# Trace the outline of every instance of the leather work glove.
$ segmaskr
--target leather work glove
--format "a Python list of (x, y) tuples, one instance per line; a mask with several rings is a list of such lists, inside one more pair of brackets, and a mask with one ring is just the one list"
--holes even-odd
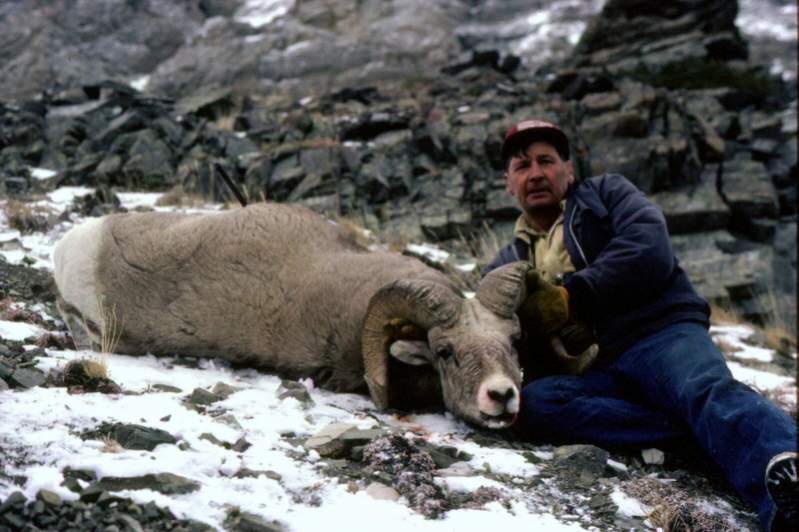
[(544, 280), (536, 270), (529, 270), (526, 276), (527, 298), (519, 308), (518, 313), (528, 330), (533, 334), (550, 335), (559, 331), (569, 320), (568, 292), (564, 287), (556, 286)]

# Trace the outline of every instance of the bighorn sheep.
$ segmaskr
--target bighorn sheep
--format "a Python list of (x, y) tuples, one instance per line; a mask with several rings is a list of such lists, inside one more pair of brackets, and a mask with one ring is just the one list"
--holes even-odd
[[(350, 232), (303, 207), (261, 202), (244, 208), (209, 214), (149, 213), (114, 214), (88, 221), (70, 230), (56, 245), (54, 259), (59, 309), (80, 348), (98, 348), (104, 332), (117, 336), (115, 352), (133, 354), (181, 354), (225, 358), (235, 364), (271, 370), (293, 378), (312, 377), (317, 386), (335, 391), (368, 392), (378, 407), (414, 408), (442, 402), (450, 411), (468, 421), (491, 429), (510, 426), (518, 413), (521, 372), (513, 343), (521, 331), (515, 311), (523, 299), (526, 263), (509, 264), (484, 278), (474, 299), (465, 299), (445, 275), (413, 258), (386, 252), (371, 252), (356, 244)], [(102, 331), (109, 315), (116, 321), (117, 331)]]

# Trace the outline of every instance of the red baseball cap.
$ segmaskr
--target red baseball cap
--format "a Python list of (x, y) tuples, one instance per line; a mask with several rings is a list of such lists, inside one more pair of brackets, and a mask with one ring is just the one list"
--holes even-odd
[(512, 154), (526, 145), (535, 140), (542, 140), (552, 144), (558, 152), (562, 159), (568, 160), (570, 155), (569, 142), (568, 138), (561, 129), (552, 123), (546, 121), (535, 119), (520, 122), (511, 127), (505, 135), (501, 151), (502, 161), (508, 161)]

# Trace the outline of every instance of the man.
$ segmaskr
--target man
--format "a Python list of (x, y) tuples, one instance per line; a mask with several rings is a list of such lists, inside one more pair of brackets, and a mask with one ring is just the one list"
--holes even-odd
[(539, 332), (556, 335), (569, 320), (578, 320), (591, 326), (601, 351), (597, 363), (582, 375), (553, 375), (534, 380), (524, 386), (518, 428), (525, 437), (564, 442), (590, 442), (601, 446), (646, 448), (684, 440), (690, 434), (743, 498), (754, 506), (766, 530), (795, 530), (799, 504), (796, 422), (755, 391), (734, 379), (708, 333), (709, 309), (674, 258), (663, 213), (623, 176), (608, 174), (576, 182), (569, 156), (569, 139), (556, 125), (540, 120), (527, 120), (510, 128), (502, 145), (506, 187), (523, 211), (515, 226), (515, 240), (501, 251), (483, 273), (514, 260), (530, 260), (539, 282), (525, 310), (537, 320)]

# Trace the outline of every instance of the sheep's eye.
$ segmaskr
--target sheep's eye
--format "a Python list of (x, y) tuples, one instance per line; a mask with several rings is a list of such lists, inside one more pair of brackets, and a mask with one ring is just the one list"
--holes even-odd
[(453, 355), (452, 348), (449, 346), (441, 346), (436, 349), (436, 355), (440, 358), (444, 360), (446, 360)]

